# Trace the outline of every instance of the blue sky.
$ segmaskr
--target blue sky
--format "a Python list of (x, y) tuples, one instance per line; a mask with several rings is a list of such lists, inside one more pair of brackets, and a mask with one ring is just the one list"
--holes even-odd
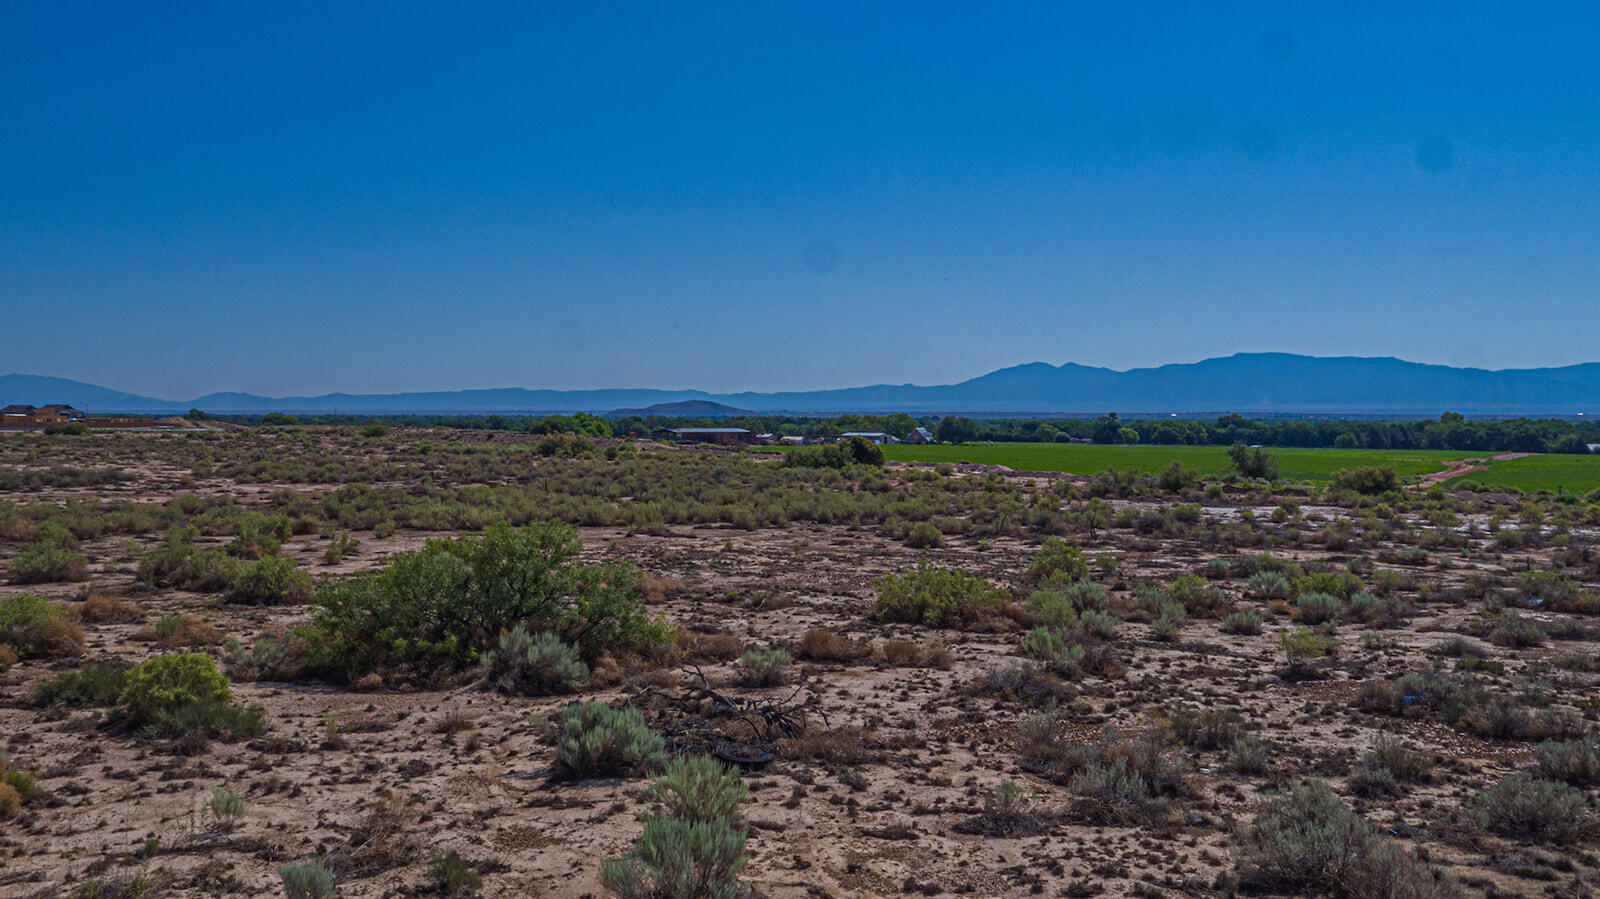
[(275, 394), (508, 386), (804, 389), (886, 382), (946, 383), (1026, 360), (1134, 367), (1249, 351), (1376, 355), (1501, 369), (1600, 360), (1600, 6), (1548, 4), (1262, 4), (465, 4), (129, 4), (124, 10), (62, 2), (0, 5), (0, 302), (8, 331), (0, 370), (64, 376), (176, 399), (228, 388)]

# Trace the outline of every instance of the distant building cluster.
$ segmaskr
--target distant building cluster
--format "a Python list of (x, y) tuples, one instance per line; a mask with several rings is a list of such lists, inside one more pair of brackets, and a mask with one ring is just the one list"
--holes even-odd
[(68, 404), (51, 404), (40, 406), (28, 404), (11, 404), (0, 407), (0, 431), (38, 431), (66, 425), (76, 425), (97, 430), (163, 430), (180, 429), (172, 420), (137, 416), (88, 417), (84, 411)]
[(836, 438), (816, 438), (809, 440), (801, 436), (766, 433), (758, 434), (743, 428), (722, 427), (702, 428), (668, 428), (657, 431), (654, 435), (657, 439), (681, 443), (695, 443), (731, 446), (748, 445), (782, 446), (842, 442), (858, 437), (879, 445), (907, 443), (914, 444), (927, 444), (933, 441), (933, 434), (924, 427), (917, 427), (902, 437), (882, 432), (847, 432)]
[(13, 404), (0, 408), (0, 419), (6, 425), (40, 424), (83, 421), (86, 415), (83, 411), (66, 404), (54, 404), (42, 406), (36, 406), (24, 404)]

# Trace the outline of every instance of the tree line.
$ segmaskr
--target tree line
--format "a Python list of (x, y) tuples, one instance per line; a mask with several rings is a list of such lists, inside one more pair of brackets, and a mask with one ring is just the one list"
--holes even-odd
[(1112, 412), (1093, 418), (987, 418), (852, 414), (824, 418), (777, 415), (751, 415), (717, 419), (655, 416), (608, 417), (584, 413), (569, 415), (283, 415), (227, 415), (214, 417), (243, 424), (387, 425), (505, 431), (538, 434), (574, 433), (592, 437), (647, 437), (666, 428), (701, 427), (737, 427), (754, 432), (828, 440), (847, 432), (884, 432), (902, 439), (916, 427), (926, 427), (940, 442), (1053, 442), (1088, 441), (1104, 444), (1195, 445), (1397, 449), (1436, 449), (1493, 452), (1586, 453), (1588, 445), (1600, 443), (1600, 422), (1543, 419), (1468, 420), (1460, 413), (1448, 412), (1433, 420), (1250, 419), (1234, 413), (1214, 419), (1125, 419)]
[(1094, 419), (1021, 419), (977, 420), (977, 439), (996, 441), (1059, 441), (1085, 438), (1097, 443), (1176, 445), (1256, 445), (1281, 447), (1395, 449), (1436, 449), (1495, 452), (1523, 452), (1586, 453), (1588, 444), (1600, 444), (1600, 424), (1552, 419), (1467, 420), (1461, 413), (1447, 412), (1435, 420), (1252, 420), (1233, 413), (1212, 420), (1190, 419), (1120, 419), (1114, 412)]

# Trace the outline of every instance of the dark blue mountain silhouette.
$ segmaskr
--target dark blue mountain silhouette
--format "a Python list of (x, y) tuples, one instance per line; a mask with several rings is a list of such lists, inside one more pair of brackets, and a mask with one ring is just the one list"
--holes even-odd
[(174, 413), (196, 407), (215, 413), (285, 412), (426, 413), (556, 412), (630, 410), (675, 403), (715, 403), (758, 412), (830, 413), (903, 411), (917, 413), (1128, 413), (1293, 412), (1339, 414), (1434, 414), (1448, 410), (1481, 414), (1568, 414), (1600, 411), (1600, 362), (1552, 368), (1495, 371), (1414, 363), (1393, 358), (1323, 357), (1262, 352), (1119, 372), (1104, 368), (1034, 363), (1010, 367), (949, 386), (880, 385), (834, 390), (724, 394), (690, 390), (630, 389), (565, 391), (513, 388), (386, 394), (333, 394), (311, 397), (264, 397), (240, 393), (215, 393), (182, 402), (146, 397), (65, 379), (19, 374), (0, 376), (0, 403), (69, 403), (93, 413), (138, 412)]

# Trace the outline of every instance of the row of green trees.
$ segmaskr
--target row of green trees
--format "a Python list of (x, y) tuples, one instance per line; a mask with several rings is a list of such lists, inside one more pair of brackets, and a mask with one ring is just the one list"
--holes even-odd
[(1137, 443), (1163, 445), (1232, 445), (1238, 443), (1269, 446), (1392, 449), (1444, 449), (1477, 451), (1586, 453), (1588, 444), (1600, 443), (1600, 423), (1545, 419), (1467, 420), (1461, 413), (1446, 412), (1436, 420), (1312, 420), (1308, 419), (1252, 420), (1233, 413), (1213, 420), (1189, 419), (1121, 419), (1115, 412), (1092, 419), (978, 419), (977, 439), (995, 441), (1055, 441), (1087, 438), (1097, 443)]
[(1263, 446), (1392, 449), (1441, 449), (1494, 452), (1587, 453), (1589, 444), (1600, 444), (1600, 423), (1548, 419), (1468, 420), (1459, 413), (1447, 412), (1435, 420), (1250, 419), (1234, 413), (1214, 419), (1125, 419), (1112, 412), (1092, 419), (1026, 418), (913, 417), (904, 413), (885, 415), (846, 415), (825, 418), (761, 415), (716, 419), (651, 416), (606, 417), (584, 413), (550, 416), (481, 415), (403, 415), (378, 418), (348, 415), (290, 416), (279, 413), (257, 416), (221, 416), (237, 423), (267, 425), (315, 424), (320, 425), (384, 424), (546, 434), (574, 433), (596, 438), (646, 436), (665, 428), (717, 426), (823, 441), (847, 432), (885, 432), (902, 438), (918, 426), (928, 428), (940, 442), (1065, 442), (1082, 439), (1104, 444), (1201, 445), (1229, 446), (1238, 443)]

